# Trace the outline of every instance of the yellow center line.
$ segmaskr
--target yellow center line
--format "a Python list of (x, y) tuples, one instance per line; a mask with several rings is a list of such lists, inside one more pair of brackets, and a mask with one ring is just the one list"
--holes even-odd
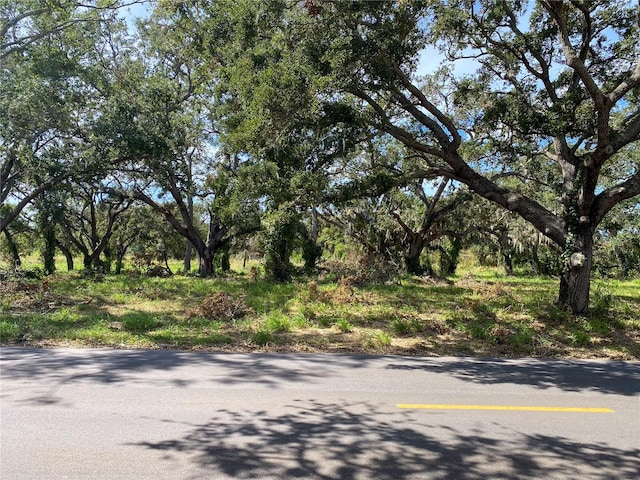
[(397, 408), (404, 409), (433, 409), (456, 410), (486, 410), (509, 411), (533, 411), (556, 412), (571, 412), (594, 413), (614, 413), (614, 410), (607, 408), (594, 408), (572, 407), (555, 407), (533, 406), (511, 406), (489, 405), (458, 405), (436, 404), (396, 404)]

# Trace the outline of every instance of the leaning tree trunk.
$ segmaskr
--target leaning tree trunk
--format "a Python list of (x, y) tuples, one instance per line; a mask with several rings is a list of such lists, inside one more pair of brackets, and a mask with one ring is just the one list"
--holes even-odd
[(74, 269), (74, 259), (71, 250), (59, 241), (56, 241), (56, 245), (58, 249), (62, 252), (65, 257), (68, 271), (73, 271)]
[(591, 270), (593, 258), (593, 229), (589, 227), (578, 230), (574, 237), (574, 240), (569, 244), (565, 250), (563, 271), (561, 276), (558, 302), (559, 306), (570, 309), (573, 313), (580, 314), (587, 312), (589, 304), (590, 284)]
[(19, 252), (17, 245), (14, 240), (8, 229), (5, 229), (4, 232), (7, 243), (12, 260), (13, 265), (13, 269), (19, 269), (21, 266), (21, 260)]

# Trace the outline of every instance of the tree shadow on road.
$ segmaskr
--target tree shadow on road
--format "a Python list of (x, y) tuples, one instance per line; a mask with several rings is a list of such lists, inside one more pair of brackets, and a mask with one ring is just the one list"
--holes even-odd
[(183, 437), (157, 442), (144, 442), (133, 445), (159, 452), (168, 463), (186, 455), (197, 470), (195, 478), (276, 478), (335, 479), (452, 479), (587, 478), (610, 479), (635, 478), (640, 470), (640, 449), (621, 450), (603, 444), (589, 445), (561, 437), (511, 432), (504, 438), (493, 438), (479, 430), (469, 434), (459, 432), (449, 426), (424, 424), (425, 417), (412, 417), (410, 413), (385, 412), (368, 403), (322, 404), (311, 401), (289, 406), (284, 414), (268, 418), (261, 412), (239, 411), (221, 411), (206, 424), (194, 425)]
[(390, 363), (386, 368), (390, 369), (422, 371), (452, 375), (461, 380), (481, 384), (508, 384), (527, 385), (542, 389), (557, 388), (572, 392), (595, 392), (631, 396), (640, 394), (640, 363), (635, 362), (525, 359), (517, 360), (486, 358), (473, 358), (450, 358), (445, 361), (431, 360)]
[[(102, 349), (67, 350), (20, 348), (2, 348), (0, 352), (2, 362), (1, 375), (6, 378), (32, 380), (42, 379), (51, 384), (70, 384), (88, 381), (104, 384), (160, 382), (171, 386), (186, 387), (195, 382), (221, 383), (226, 385), (249, 384), (277, 388), (279, 384), (297, 382), (311, 383), (330, 374), (329, 359), (303, 355), (296, 357), (304, 361), (295, 363), (287, 362), (287, 355), (265, 354), (220, 354), (204, 352), (187, 352), (164, 350), (124, 350)], [(190, 367), (205, 366), (197, 378), (186, 375)], [(345, 361), (344, 366), (361, 362), (355, 359)], [(208, 376), (206, 366), (214, 367)]]
[[(41, 379), (48, 384), (62, 385), (89, 381), (105, 384), (154, 382), (177, 387), (188, 387), (196, 382), (215, 383), (225, 385), (253, 384), (276, 389), (282, 384), (301, 383), (311, 385), (335, 376), (346, 369), (367, 369), (372, 376), (377, 369), (416, 372), (412, 383), (428, 385), (432, 378), (420, 373), (449, 375), (461, 380), (481, 384), (505, 384), (526, 385), (541, 389), (556, 388), (572, 392), (591, 392), (632, 396), (640, 393), (640, 362), (522, 359), (518, 360), (468, 357), (448, 358), (394, 357), (337, 354), (333, 355), (293, 354), (236, 354), (161, 350), (115, 350), (107, 349), (67, 350), (20, 348), (1, 348), (0, 353), (2, 362), (1, 373), (4, 378), (35, 380)], [(202, 367), (197, 378), (189, 375), (190, 367)], [(206, 369), (213, 367), (209, 376)]]

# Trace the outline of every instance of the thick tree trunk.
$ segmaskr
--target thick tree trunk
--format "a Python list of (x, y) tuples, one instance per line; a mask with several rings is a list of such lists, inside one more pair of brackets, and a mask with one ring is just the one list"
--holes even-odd
[(283, 282), (290, 279), (292, 267), (290, 260), (291, 250), (289, 244), (290, 243), (289, 239), (280, 237), (275, 242), (275, 247), (271, 253), (270, 262), (267, 262), (268, 270), (272, 279), (276, 281)]
[(44, 243), (43, 258), (45, 275), (50, 275), (54, 273), (56, 269), (55, 262), (55, 253), (56, 243), (55, 230), (53, 227), (52, 223), (47, 223), (43, 229)]
[(575, 236), (575, 240), (565, 251), (565, 258), (564, 267), (560, 281), (558, 304), (562, 307), (570, 309), (574, 313), (579, 314), (586, 313), (589, 306), (590, 282), (591, 271), (593, 256), (593, 228), (580, 229)]
[(199, 264), (198, 268), (198, 272), (200, 276), (205, 277), (210, 276), (214, 274), (214, 253), (209, 249), (198, 250), (198, 260)]
[(409, 247), (405, 256), (405, 266), (407, 273), (418, 276), (423, 275), (425, 271), (420, 261), (421, 254), (424, 248), (424, 243), (421, 238), (416, 238), (411, 240)]
[(94, 252), (91, 257), (92, 257), (92, 261), (91, 261), (94, 271), (98, 272), (102, 270), (102, 266), (100, 260), (100, 252)]

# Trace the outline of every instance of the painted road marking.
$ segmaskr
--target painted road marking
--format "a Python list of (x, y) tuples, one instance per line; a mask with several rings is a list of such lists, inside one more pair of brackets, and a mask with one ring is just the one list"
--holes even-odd
[(572, 407), (555, 407), (533, 406), (510, 406), (488, 405), (457, 405), (435, 404), (396, 404), (397, 408), (404, 409), (433, 409), (456, 410), (486, 410), (509, 411), (532, 411), (555, 412), (571, 412), (594, 413), (614, 413), (614, 410), (607, 408), (594, 408)]

